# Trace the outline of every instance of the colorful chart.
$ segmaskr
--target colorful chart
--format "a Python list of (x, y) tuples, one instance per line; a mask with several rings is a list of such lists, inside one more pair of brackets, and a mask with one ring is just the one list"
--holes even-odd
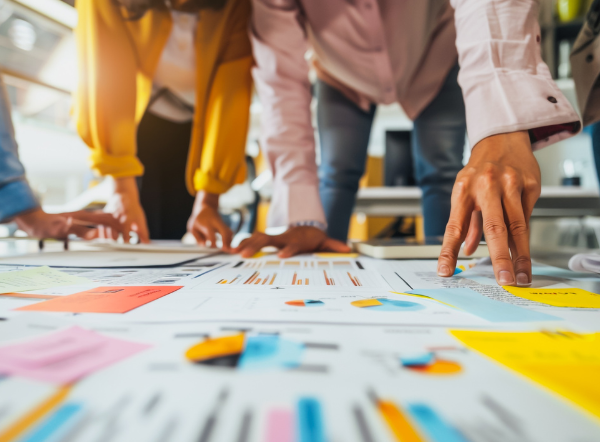
[(425, 307), (420, 304), (412, 302), (392, 300), (385, 298), (371, 298), (373, 299), (368, 299), (350, 302), (353, 306), (375, 311), (415, 311), (424, 309)]
[(303, 307), (314, 307), (323, 306), (324, 304), (325, 303), (319, 300), (313, 300), (307, 299), (305, 300), (294, 300), (285, 302), (285, 304), (292, 306)]
[(455, 362), (446, 360), (440, 359), (432, 352), (425, 352), (421, 354), (406, 356), (401, 356), (400, 361), (403, 367), (411, 371), (423, 374), (434, 375), (441, 375), (456, 374), (462, 371), (461, 365)]
[(246, 336), (242, 333), (234, 335), (206, 340), (188, 349), (185, 355), (187, 359), (197, 364), (235, 368), (246, 370), (282, 368), (291, 368), (299, 366), (304, 350), (304, 344), (286, 340), (274, 335)]

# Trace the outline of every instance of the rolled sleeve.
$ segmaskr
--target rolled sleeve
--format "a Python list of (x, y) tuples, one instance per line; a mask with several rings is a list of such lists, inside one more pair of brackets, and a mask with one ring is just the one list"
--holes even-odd
[(483, 139), (496, 134), (528, 130), (533, 148), (538, 149), (576, 134), (581, 128), (579, 117), (552, 79), (547, 65), (542, 61), (540, 51), (540, 29), (537, 21), (538, 11), (538, 2), (534, 0), (516, 2), (508, 0), (451, 0), (454, 7), (460, 68), (459, 81), (465, 101), (468, 133), (471, 147)]
[(101, 176), (105, 176), (109, 175), (115, 178), (133, 177), (143, 175), (144, 167), (136, 155), (111, 155), (106, 152), (99, 149), (92, 150), (90, 157), (90, 165), (93, 171)]
[(0, 187), (0, 223), (8, 221), (21, 213), (29, 211), (39, 207), (39, 204), (26, 180), (23, 179), (6, 183)]

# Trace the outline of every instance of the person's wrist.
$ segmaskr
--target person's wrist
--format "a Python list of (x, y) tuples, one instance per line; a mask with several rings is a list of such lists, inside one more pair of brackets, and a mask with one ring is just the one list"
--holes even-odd
[(138, 189), (136, 179), (135, 177), (120, 177), (118, 178), (114, 178), (115, 188), (115, 193), (125, 195), (139, 197)]
[(198, 208), (206, 207), (214, 209), (218, 209), (219, 201), (219, 194), (211, 193), (203, 191), (199, 191), (196, 195), (195, 203)]

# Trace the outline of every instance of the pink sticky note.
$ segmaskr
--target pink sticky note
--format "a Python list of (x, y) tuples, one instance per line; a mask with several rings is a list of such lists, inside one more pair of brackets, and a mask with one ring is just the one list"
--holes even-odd
[(266, 442), (292, 442), (295, 440), (294, 435), (294, 419), (292, 411), (284, 409), (272, 409), (268, 415), (267, 419), (266, 438)]
[(106, 336), (75, 326), (68, 329), (59, 331), (17, 343), (7, 345), (0, 347), (0, 373), (21, 376), (61, 384), (70, 383), (84, 376), (150, 347), (150, 345), (131, 342)]

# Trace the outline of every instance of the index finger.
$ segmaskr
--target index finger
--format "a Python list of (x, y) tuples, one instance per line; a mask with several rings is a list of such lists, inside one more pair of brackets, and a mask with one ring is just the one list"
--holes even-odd
[(454, 187), (452, 194), (451, 212), (449, 220), (445, 230), (442, 247), (438, 261), (438, 275), (444, 277), (453, 276), (456, 265), (460, 248), (467, 234), (474, 205), (473, 200), (467, 195), (464, 183), (457, 182)]
[(488, 195), (484, 200), (482, 206), (483, 226), (486, 242), (488, 246), (497, 283), (500, 285), (510, 285), (514, 284), (515, 278), (512, 260), (509, 250), (508, 237), (508, 230), (505, 220), (504, 211), (501, 200), (500, 194), (495, 195)]

